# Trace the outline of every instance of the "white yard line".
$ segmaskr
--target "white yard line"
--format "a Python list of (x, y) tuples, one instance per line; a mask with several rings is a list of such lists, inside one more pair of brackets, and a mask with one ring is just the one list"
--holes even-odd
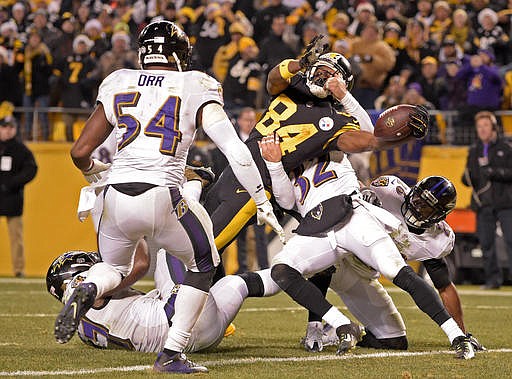
[[(229, 359), (198, 362), (197, 363), (210, 367), (252, 364), (257, 363), (268, 363), (311, 362), (315, 362), (341, 360), (348, 360), (378, 358), (409, 357), (416, 356), (423, 356), (445, 354), (453, 354), (453, 351), (441, 350), (443, 351), (405, 352), (382, 352), (366, 354), (352, 354), (340, 356), (334, 355), (303, 356), (299, 357), (263, 358), (254, 357), (250, 358)], [(110, 367), (90, 369), (51, 371), (0, 371), (0, 376), (36, 376), (85, 375), (116, 372), (130, 372), (150, 370), (153, 366), (145, 365)], [(484, 352), (480, 352), (477, 354), (498, 353), (512, 353), (512, 349), (491, 349)]]

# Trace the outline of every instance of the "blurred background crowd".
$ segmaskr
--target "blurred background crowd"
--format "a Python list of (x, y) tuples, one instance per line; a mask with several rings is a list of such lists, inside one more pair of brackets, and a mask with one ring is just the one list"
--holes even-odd
[[(192, 68), (208, 72), (223, 84), (226, 109), (235, 117), (243, 107), (262, 109), (268, 100), (264, 85), (268, 71), (283, 59), (298, 57), (314, 36), (320, 33), (330, 36), (332, 50), (350, 58), (356, 78), (353, 94), (366, 109), (378, 111), (399, 103), (425, 104), (436, 115), (432, 132), (426, 142), (430, 144), (448, 143), (465, 145), (474, 141), (474, 115), (481, 110), (497, 111), (510, 109), (512, 101), (512, 54), (510, 37), (512, 33), (512, 0), (486, 0), (377, 0), (371, 1), (343, 0), (134, 0), (102, 1), (46, 0), (18, 1), (7, 0), (0, 3), (0, 101), (11, 101), (17, 108), (22, 140), (56, 140), (54, 128), (62, 124), (67, 142), (77, 136), (72, 125), (86, 118), (93, 105), (98, 83), (116, 68), (138, 68), (136, 35), (148, 23), (159, 18), (177, 22), (186, 31), (194, 45)], [(52, 114), (53, 107), (64, 107), (65, 111)], [(447, 120), (452, 134), (447, 137), (446, 128)]]

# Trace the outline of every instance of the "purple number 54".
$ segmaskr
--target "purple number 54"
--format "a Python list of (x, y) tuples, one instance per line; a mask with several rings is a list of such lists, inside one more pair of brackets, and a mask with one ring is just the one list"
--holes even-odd
[[(178, 145), (182, 138), (182, 134), (179, 130), (179, 114), (181, 101), (179, 97), (175, 96), (169, 96), (144, 128), (144, 135), (151, 137), (161, 138), (160, 150), (161, 154), (174, 156)], [(137, 92), (124, 93), (116, 94), (114, 98), (114, 109), (118, 123), (118, 128), (127, 128), (122, 138), (118, 145), (118, 150), (120, 150), (129, 144), (139, 135), (141, 128), (140, 122), (132, 115), (128, 113), (124, 113), (123, 109), (129, 107), (136, 107), (140, 99), (141, 94)]]

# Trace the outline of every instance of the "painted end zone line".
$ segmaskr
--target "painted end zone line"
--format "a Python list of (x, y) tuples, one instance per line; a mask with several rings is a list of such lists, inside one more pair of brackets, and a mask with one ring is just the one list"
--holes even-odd
[[(274, 363), (287, 362), (315, 362), (341, 360), (376, 358), (401, 357), (436, 355), (442, 354), (453, 355), (453, 351), (445, 350), (441, 351), (407, 352), (382, 352), (357, 355), (351, 354), (341, 356), (333, 355), (325, 355), (317, 356), (266, 358), (262, 357), (258, 357), (212, 361), (198, 362), (196, 363), (210, 367), (232, 365), (276, 362)], [(0, 376), (42, 376), (75, 375), (85, 375), (116, 372), (129, 372), (150, 370), (153, 366), (145, 365), (136, 365), (138, 366), (110, 367), (91, 369), (52, 371), (26, 371), (0, 372)], [(503, 349), (490, 349), (486, 351), (477, 353), (478, 355), (488, 353), (512, 353), (512, 349), (505, 348)]]

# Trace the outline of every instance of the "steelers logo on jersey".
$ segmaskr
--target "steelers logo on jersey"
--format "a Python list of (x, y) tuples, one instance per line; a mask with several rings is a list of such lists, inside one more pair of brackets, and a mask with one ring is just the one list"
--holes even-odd
[(371, 185), (377, 187), (384, 187), (389, 185), (389, 177), (383, 176), (381, 176), (372, 182)]
[(328, 131), (332, 129), (334, 125), (334, 122), (332, 118), (328, 117), (322, 117), (319, 121), (319, 128), (324, 131)]

